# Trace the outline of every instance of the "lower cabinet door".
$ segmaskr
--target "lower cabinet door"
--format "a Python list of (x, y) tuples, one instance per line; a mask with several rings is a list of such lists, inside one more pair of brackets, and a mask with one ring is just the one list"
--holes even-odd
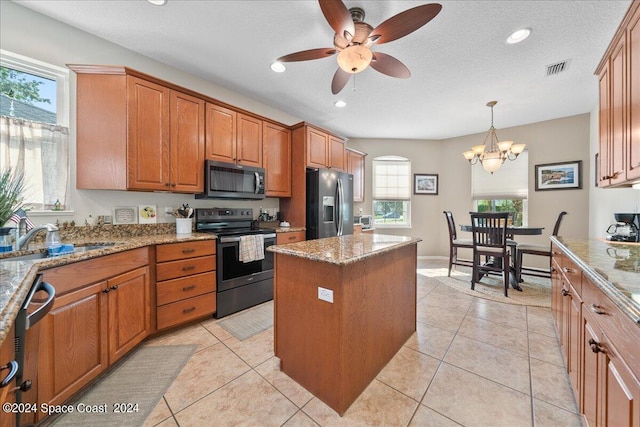
[(150, 300), (149, 267), (143, 267), (121, 275), (107, 281), (108, 296), (109, 348), (109, 364), (112, 364), (132, 349), (150, 334), (151, 315)]
[(603, 370), (602, 389), (603, 408), (602, 421), (601, 425), (609, 427), (636, 427), (640, 426), (640, 383), (625, 363), (620, 357), (618, 350), (610, 344), (609, 338), (606, 334), (602, 334), (602, 339), (606, 364)]
[(107, 282), (100, 282), (82, 289), (57, 297), (51, 310), (41, 322), (39, 357), (38, 400), (53, 406), (61, 404), (108, 367), (107, 336), (107, 299), (103, 290), (107, 287)]

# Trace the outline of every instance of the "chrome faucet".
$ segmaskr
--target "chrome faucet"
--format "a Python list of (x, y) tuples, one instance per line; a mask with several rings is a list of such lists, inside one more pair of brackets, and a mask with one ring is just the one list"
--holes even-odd
[(19, 238), (16, 243), (16, 251), (27, 249), (29, 243), (35, 236), (39, 232), (46, 229), (47, 233), (58, 232), (58, 227), (53, 224), (46, 224), (44, 225), (36, 226), (24, 235)]

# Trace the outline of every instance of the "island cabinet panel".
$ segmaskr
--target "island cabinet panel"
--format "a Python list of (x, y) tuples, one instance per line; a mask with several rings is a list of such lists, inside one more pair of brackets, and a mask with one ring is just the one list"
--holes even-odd
[(291, 197), (291, 132), (288, 128), (265, 121), (263, 124), (263, 164), (266, 171), (265, 184), (267, 197)]
[[(342, 415), (401, 347), (416, 329), (416, 245), (411, 245), (346, 264), (332, 264), (276, 253), (275, 278), (275, 355), (281, 359), (281, 370), (333, 409)], [(319, 299), (319, 287), (332, 292), (333, 303)]]

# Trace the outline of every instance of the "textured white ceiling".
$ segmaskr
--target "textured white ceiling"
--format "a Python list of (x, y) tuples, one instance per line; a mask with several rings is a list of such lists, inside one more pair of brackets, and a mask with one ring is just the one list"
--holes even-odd
[[(286, 73), (276, 74), (268, 68), (275, 58), (297, 51), (332, 46), (333, 31), (324, 18), (317, 2), (309, 0), (272, 1), (168, 0), (165, 6), (155, 7), (142, 0), (64, 1), (13, 0), (22, 5), (132, 50), (220, 85), (350, 138), (388, 138), (441, 139), (487, 131), (490, 123), (490, 111), (486, 106), (487, 101), (496, 100), (495, 125), (497, 129), (590, 112), (598, 103), (597, 80), (593, 73), (631, 1), (441, 1), (442, 11), (430, 23), (404, 38), (373, 48), (400, 59), (413, 72), (409, 80), (393, 79), (370, 68), (357, 75), (354, 92), (352, 80), (339, 95), (331, 95), (330, 83), (337, 66), (335, 57), (287, 64)], [(346, 7), (362, 7), (366, 13), (365, 21), (374, 27), (395, 14), (428, 2), (420, 1), (380, 1), (346, 0)], [(506, 37), (514, 30), (525, 26), (533, 29), (532, 35), (519, 45), (506, 45)], [(568, 70), (557, 76), (546, 77), (546, 66), (567, 59), (571, 61)], [(349, 104), (341, 110), (332, 105), (338, 98)]]

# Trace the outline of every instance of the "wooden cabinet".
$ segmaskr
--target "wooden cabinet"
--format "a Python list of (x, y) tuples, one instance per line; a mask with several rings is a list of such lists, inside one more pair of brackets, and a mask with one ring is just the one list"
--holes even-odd
[(262, 120), (213, 103), (206, 103), (206, 120), (205, 153), (206, 159), (252, 166), (262, 167), (263, 163)]
[(640, 426), (640, 349), (637, 344), (640, 340), (640, 327), (617, 306), (569, 257), (553, 244), (552, 249), (552, 310), (574, 394), (587, 426), (630, 427)]
[[(14, 345), (15, 339), (15, 325), (13, 325), (8, 331), (5, 339), (0, 346), (0, 381), (4, 381), (8, 377), (10, 370), (8, 363), (15, 360), (15, 349)], [(15, 377), (8, 385), (0, 389), (0, 405), (4, 405), (6, 402), (10, 404), (15, 402), (15, 393), (13, 389), (16, 384)], [(16, 424), (16, 418), (14, 414), (6, 413), (8, 412), (0, 410), (0, 427), (14, 427)]]
[(216, 250), (215, 241), (193, 241), (160, 245), (156, 245), (156, 261), (157, 329), (164, 329), (212, 314), (216, 311)]
[(71, 67), (77, 74), (77, 188), (86, 189), (133, 190), (148, 191), (169, 191), (185, 193), (198, 193), (203, 191), (204, 135), (204, 100), (168, 83), (124, 67), (80, 66)]
[(640, 180), (640, 2), (633, 1), (596, 71), (599, 78), (600, 105), (599, 110), (600, 141), (599, 146), (599, 172), (598, 181), (600, 187), (629, 185)]
[(302, 241), (306, 240), (306, 231), (293, 231), (291, 232), (283, 232), (277, 233), (276, 242), (277, 245)]
[(43, 271), (44, 279), (56, 287), (57, 295), (52, 309), (41, 322), (38, 370), (38, 402), (53, 405), (61, 404), (143, 340), (151, 331), (150, 281), (148, 263), (148, 248), (134, 250), (71, 264)]
[(334, 168), (342, 171), (346, 171), (346, 162), (345, 143), (344, 139), (338, 137), (317, 128), (307, 125), (306, 128), (306, 166), (314, 168)]
[(291, 132), (288, 128), (265, 121), (263, 124), (263, 162), (265, 170), (265, 175), (266, 197), (291, 197)]
[(353, 190), (354, 202), (364, 202), (365, 200), (364, 192), (365, 186), (365, 158), (366, 154), (348, 148), (346, 149), (347, 159), (347, 172), (353, 175)]

